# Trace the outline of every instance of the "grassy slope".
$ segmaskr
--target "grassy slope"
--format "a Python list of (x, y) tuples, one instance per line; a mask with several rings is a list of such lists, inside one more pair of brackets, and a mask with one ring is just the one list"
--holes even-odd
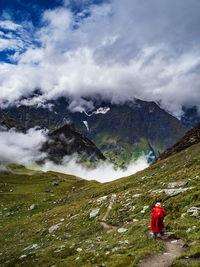
[[(173, 231), (176, 238), (182, 238), (190, 249), (188, 253), (188, 257), (200, 257), (200, 221), (186, 212), (192, 206), (200, 207), (200, 145), (197, 144), (134, 175), (110, 183), (100, 184), (94, 181), (89, 182), (76, 177), (53, 172), (43, 173), (30, 171), (22, 168), (14, 169), (12, 174), (0, 174), (0, 195), (1, 203), (0, 220), (1, 224), (0, 233), (0, 265), (5, 266), (88, 266), (98, 266), (104, 264), (108, 266), (135, 266), (139, 260), (150, 253), (162, 250), (162, 243), (149, 238), (149, 223), (151, 215), (151, 209), (157, 201), (162, 201), (167, 213), (165, 220), (166, 230)], [(119, 226), (123, 226), (129, 230), (121, 234), (116, 231), (109, 233), (104, 232), (98, 224), (98, 220), (105, 214), (112, 193), (118, 195), (106, 222)], [(192, 189), (173, 197), (166, 196), (165, 193), (151, 193), (152, 190), (167, 188), (168, 182), (187, 181), (187, 187), (194, 187)], [(90, 219), (89, 214), (93, 208), (100, 208), (99, 214), (95, 217)], [(57, 230), (50, 234), (48, 228), (58, 223), (62, 223)], [(108, 199), (98, 203), (97, 198), (108, 195)], [(127, 220), (138, 219), (135, 223), (124, 225)], [(143, 215), (141, 211), (146, 204), (150, 206)], [(113, 252), (111, 250), (124, 244), (123, 248)], [(34, 210), (28, 210), (32, 204), (38, 204)], [(54, 181), (60, 181), (59, 186), (51, 186)], [(197, 226), (192, 231), (186, 232), (190, 226)], [(139, 192), (141, 197), (135, 198), (131, 196)], [(183, 262), (177, 261), (177, 266), (184, 266)], [(38, 244), (37, 248), (30, 248), (34, 244)], [(54, 193), (46, 193), (49, 188)], [(83, 250), (78, 253), (77, 248), (81, 248)], [(21, 255), (26, 255), (26, 257), (20, 259)], [(199, 266), (195, 262), (192, 266)], [(181, 219), (183, 213), (187, 214)], [(136, 210), (131, 210), (134, 205)]]

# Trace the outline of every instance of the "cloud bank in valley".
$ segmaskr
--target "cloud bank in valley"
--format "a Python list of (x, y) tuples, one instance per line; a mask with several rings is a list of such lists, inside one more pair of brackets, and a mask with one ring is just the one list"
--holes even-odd
[(106, 162), (100, 164), (94, 169), (89, 169), (77, 163), (77, 155), (67, 156), (63, 159), (61, 166), (50, 161), (46, 160), (43, 166), (34, 163), (46, 157), (46, 153), (41, 153), (40, 149), (42, 145), (47, 139), (46, 133), (41, 130), (35, 129), (37, 128), (32, 128), (25, 133), (21, 133), (17, 132), (13, 129), (9, 131), (0, 131), (0, 171), (4, 170), (7, 163), (15, 163), (22, 164), (29, 168), (39, 169), (45, 172), (51, 170), (64, 173), (73, 175), (89, 180), (96, 180), (100, 182), (106, 182), (110, 181), (126, 176), (130, 175), (147, 167), (148, 165), (146, 156), (143, 156), (133, 163), (128, 166), (127, 170), (120, 170), (122, 169), (115, 170), (113, 164)]
[(43, 167), (37, 167), (37, 166), (34, 168), (44, 171), (49, 171), (49, 170), (63, 173), (68, 174), (74, 175), (87, 180), (96, 180), (103, 183), (103, 182), (107, 182), (111, 181), (127, 176), (131, 175), (139, 171), (144, 169), (149, 166), (147, 159), (145, 156), (141, 156), (138, 160), (133, 163), (130, 164), (126, 170), (122, 170), (122, 169), (115, 170), (113, 165), (112, 164), (107, 162), (100, 164), (95, 168), (94, 169), (90, 169), (86, 168), (81, 165), (76, 163), (76, 158), (77, 157), (74, 156), (70, 157), (65, 157), (61, 165), (57, 165), (52, 162), (48, 161), (47, 160)]
[(11, 50), (15, 52), (9, 56), (10, 62), (0, 62), (0, 99), (1, 103), (17, 101), (21, 96), (27, 96), (38, 87), (42, 90), (44, 99), (51, 99), (64, 95), (71, 95), (75, 98), (97, 94), (110, 98), (114, 101), (122, 101), (134, 97), (149, 100), (159, 101), (162, 106), (177, 115), (181, 114), (181, 105), (200, 105), (199, 77), (200, 55), (200, 19), (199, 15), (200, 7), (200, 2), (196, 0), (161, 1), (157, 0), (144, 1), (128, 0), (121, 1), (112, 0), (101, 4), (93, 4), (89, 1), (83, 6), (80, 1), (76, 1), (76, 5), (82, 7), (79, 11), (73, 12), (70, 5), (71, 1), (67, 1), (61, 6), (46, 10), (42, 14), (39, 26), (33, 26), (31, 22), (17, 24), (8, 16), (2, 16), (0, 21), (1, 35), (0, 51)]

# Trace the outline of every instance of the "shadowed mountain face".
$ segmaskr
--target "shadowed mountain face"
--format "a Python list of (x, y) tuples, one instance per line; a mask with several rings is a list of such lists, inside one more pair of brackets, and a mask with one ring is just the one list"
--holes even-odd
[(11, 118), (6, 114), (2, 111), (0, 109), (0, 129), (1, 131), (10, 130), (12, 128), (19, 128), (19, 127), (16, 123), (14, 119)]
[(105, 160), (105, 158), (101, 152), (93, 143), (80, 133), (71, 125), (64, 125), (64, 126), (60, 128), (49, 134), (48, 139), (48, 141), (44, 143), (41, 150), (48, 153), (48, 159), (53, 161), (56, 163), (60, 163), (65, 156), (74, 154), (75, 152), (78, 156), (80, 161), (83, 162), (94, 162), (100, 160)]
[(182, 123), (188, 127), (191, 128), (195, 127), (200, 121), (200, 114), (197, 107), (195, 106), (194, 106), (190, 108), (183, 107), (183, 111), (184, 113), (181, 118)]
[(164, 159), (185, 149), (191, 146), (200, 142), (200, 122), (197, 126), (187, 132), (184, 137), (179, 140), (175, 145), (165, 151), (158, 157), (157, 161), (163, 160)]
[(72, 112), (69, 108), (69, 101), (63, 98), (48, 102), (48, 108), (37, 106), (23, 106), (7, 108), (6, 112), (20, 123), (25, 125), (26, 129), (33, 127), (37, 125), (43, 128), (47, 128), (52, 131), (59, 127), (62, 127), (66, 122), (71, 121), (80, 132), (86, 136), (103, 152), (105, 156), (113, 162), (116, 166), (125, 167), (132, 161), (136, 160), (142, 155), (148, 156), (150, 162), (154, 161), (156, 157), (166, 149), (176, 143), (185, 133), (189, 129), (177, 119), (159, 107), (156, 103), (143, 101), (139, 100), (131, 101), (121, 104), (114, 104), (96, 99), (90, 99), (87, 101), (92, 101), (95, 108), (89, 112)]

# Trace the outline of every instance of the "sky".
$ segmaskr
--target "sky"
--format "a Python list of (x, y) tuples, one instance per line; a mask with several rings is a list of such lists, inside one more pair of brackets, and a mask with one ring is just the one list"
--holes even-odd
[(28, 96), (36, 89), (40, 89), (45, 100), (54, 99), (60, 96), (71, 96), (75, 99), (98, 94), (105, 98), (109, 98), (114, 102), (124, 101), (134, 97), (149, 101), (156, 101), (165, 109), (177, 116), (181, 115), (183, 105), (190, 107), (194, 105), (200, 106), (200, 15), (200, 0), (109, 0), (25, 0), (0, 0), (0, 106), (17, 102), (23, 96)]

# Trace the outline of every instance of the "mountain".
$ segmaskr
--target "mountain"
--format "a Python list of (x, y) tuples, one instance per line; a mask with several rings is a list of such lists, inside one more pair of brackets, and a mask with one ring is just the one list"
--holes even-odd
[(1, 110), (0, 111), (0, 131), (5, 130), (10, 130), (12, 128), (19, 128), (19, 127), (15, 121), (15, 120), (11, 118)]
[[(101, 151), (117, 165), (121, 166), (125, 165), (138, 158), (143, 154), (150, 155), (150, 161), (154, 159), (167, 148), (172, 145), (184, 135), (187, 129), (179, 120), (172, 116), (162, 109), (154, 102), (148, 102), (136, 99), (134, 102), (127, 102), (123, 104), (106, 104), (102, 107), (97, 106), (96, 113), (85, 115), (84, 121), (88, 129), (85, 128), (85, 133), (89, 139), (93, 141)], [(100, 108), (106, 112), (99, 112)], [(75, 121), (76, 128), (78, 128), (78, 126)], [(82, 124), (82, 132), (84, 126)]]
[[(108, 101), (103, 101), (97, 97), (93, 98), (83, 99), (88, 103), (92, 103), (94, 107), (92, 110), (84, 112), (77, 111), (77, 109), (72, 110), (69, 99), (62, 98), (43, 104), (31, 106), (24, 105), (9, 107), (5, 111), (9, 115), (13, 117), (19, 123), (23, 123), (26, 129), (38, 125), (42, 128), (47, 128), (52, 131), (66, 124), (66, 122), (70, 122), (74, 124), (75, 128), (93, 142), (103, 153), (107, 158), (117, 166), (126, 167), (130, 162), (134, 161), (143, 155), (147, 156), (150, 162), (154, 161), (163, 151), (174, 144), (184, 135), (188, 128), (182, 124), (179, 120), (166, 112), (153, 102), (148, 102), (137, 99), (133, 101), (128, 101), (122, 104), (113, 104)], [(28, 102), (33, 101), (30, 98)]]
[(187, 132), (175, 145), (165, 151), (158, 157), (157, 161), (163, 160), (164, 159), (185, 149), (191, 146), (200, 142), (200, 122), (197, 126)]
[(192, 128), (200, 122), (200, 114), (198, 108), (196, 106), (190, 107), (192, 108), (187, 108), (183, 106), (182, 111), (183, 109), (183, 114), (181, 118), (182, 123), (186, 126), (190, 128)]
[[(22, 166), (12, 165), (7, 166), (7, 172), (0, 173), (0, 196), (1, 200), (0, 213), (0, 263), (1, 267), (16, 266), (103, 266), (136, 266), (143, 258), (150, 259), (155, 256), (160, 257), (165, 256), (166, 266), (199, 266), (200, 248), (199, 235), (200, 225), (200, 144), (198, 143), (176, 154), (158, 162), (142, 171), (128, 177), (122, 178), (112, 182), (102, 184), (94, 181), (87, 181), (74, 176), (60, 173), (29, 170)], [(165, 227), (166, 239), (155, 241), (151, 236), (149, 227), (152, 209), (157, 201), (161, 201), (163, 206), (167, 213), (165, 219)], [(180, 251), (176, 255), (176, 249)], [(152, 260), (148, 266), (152, 266)], [(173, 251), (169, 250), (172, 245)], [(177, 260), (175, 256), (180, 256)]]
[(74, 127), (73, 125), (69, 125), (67, 124), (54, 131), (48, 135), (48, 139), (43, 145), (41, 150), (42, 152), (46, 152), (48, 156), (48, 159), (53, 161), (57, 163), (60, 163), (65, 156), (76, 154), (78, 155), (81, 162), (88, 163), (94, 162), (100, 160), (105, 160), (105, 158), (99, 149), (88, 139), (82, 134), (77, 131)]

